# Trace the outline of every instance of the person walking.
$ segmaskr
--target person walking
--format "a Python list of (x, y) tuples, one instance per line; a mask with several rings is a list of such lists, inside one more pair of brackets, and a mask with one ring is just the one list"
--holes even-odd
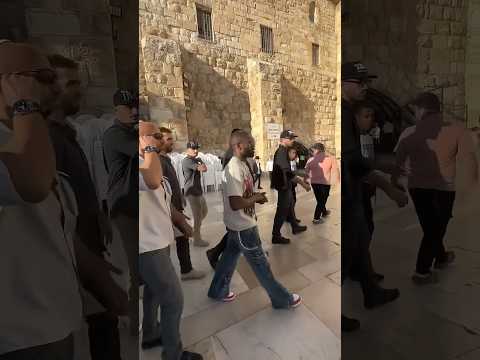
[(259, 156), (255, 156), (256, 170), (256, 178), (255, 183), (259, 182), (257, 188), (260, 190), (264, 189), (261, 186), (261, 179), (263, 171), (262, 172), (261, 162)]
[(227, 246), (215, 269), (215, 274), (208, 292), (209, 297), (218, 301), (229, 302), (235, 300), (236, 294), (230, 291), (230, 282), (239, 257), (242, 253), (261, 284), (268, 293), (273, 307), (279, 309), (295, 308), (301, 304), (301, 297), (296, 294), (292, 294), (275, 279), (272, 273), (260, 240), (256, 219), (255, 204), (265, 204), (268, 200), (264, 193), (254, 193), (254, 179), (247, 165), (247, 158), (253, 156), (255, 144), (253, 137), (245, 131), (238, 131), (232, 135), (230, 142), (234, 155), (225, 169), (225, 174), (223, 198), (224, 204), (224, 221), (228, 231)]
[[(141, 121), (139, 131), (139, 204), (139, 273), (145, 284), (143, 303), (143, 329), (142, 348), (147, 349), (157, 346), (163, 345), (162, 360), (203, 360), (200, 354), (183, 351), (180, 333), (180, 325), (183, 308), (183, 295), (181, 286), (170, 258), (170, 245), (174, 242), (173, 219), (177, 219), (175, 225), (180, 227), (186, 233), (191, 233), (191, 229), (185, 220), (184, 216), (175, 210), (171, 203), (171, 193), (168, 181), (163, 177), (162, 168), (158, 154), (160, 148), (162, 144), (162, 137), (156, 124)], [(158, 323), (158, 308), (161, 312), (161, 324)]]
[(310, 183), (314, 192), (317, 203), (312, 222), (315, 224), (319, 224), (323, 222), (322, 218), (329, 216), (330, 212), (326, 207), (326, 205), (330, 192), (332, 183), (340, 181), (340, 174), (337, 162), (334, 156), (329, 155), (326, 153), (325, 146), (321, 143), (317, 143), (312, 146), (313, 156), (307, 162), (305, 168), (305, 181)]
[(307, 230), (307, 227), (298, 223), (293, 212), (293, 202), (292, 183), (299, 183), (306, 191), (310, 191), (309, 185), (304, 182), (302, 178), (296, 176), (291, 167), (291, 163), (288, 155), (288, 151), (293, 145), (294, 141), (297, 137), (293, 131), (289, 130), (284, 130), (280, 136), (280, 144), (274, 155), (272, 176), (271, 187), (277, 191), (278, 195), (277, 207), (272, 232), (272, 244), (286, 244), (290, 243), (290, 239), (286, 238), (281, 235), (281, 228), (286, 221), (291, 223), (293, 235), (298, 234)]
[(400, 181), (401, 176), (405, 175), (408, 179), (408, 189), (423, 231), (423, 236), (417, 257), (416, 268), (412, 278), (415, 283), (421, 285), (431, 283), (437, 280), (432, 268), (439, 269), (445, 268), (455, 260), (455, 252), (446, 250), (444, 239), (453, 210), (455, 200), (456, 170), (458, 161), (464, 163), (464, 167), (470, 171), (468, 178), (469, 182), (476, 185), (478, 181), (478, 162), (472, 134), (460, 123), (455, 121), (447, 122), (441, 112), (441, 103), (435, 94), (427, 92), (418, 95), (411, 104), (415, 113), (416, 125), (408, 128), (402, 133), (396, 148), (396, 171), (392, 176), (392, 182), (395, 186), (403, 188)]
[(206, 201), (203, 194), (203, 190), (201, 180), (201, 173), (207, 172), (207, 167), (204, 163), (198, 156), (198, 150), (200, 147), (198, 143), (194, 141), (189, 141), (187, 144), (187, 155), (182, 162), (182, 169), (185, 180), (184, 191), (187, 200), (191, 208), (193, 216), (194, 224), (193, 245), (199, 247), (208, 247), (209, 243), (201, 238), (201, 228), (202, 222), (206, 217), (208, 213), (208, 209)]
[[(184, 209), (184, 198), (181, 190), (176, 171), (168, 154), (172, 153), (174, 141), (172, 131), (162, 126), (159, 130), (163, 138), (163, 144), (160, 148), (160, 159), (164, 176), (168, 179), (172, 190), (172, 204), (179, 212), (183, 213)], [(202, 279), (206, 275), (204, 271), (195, 270), (192, 265), (190, 254), (190, 249), (189, 238), (184, 235), (178, 228), (174, 228), (175, 234), (175, 240), (177, 252), (177, 256), (180, 264), (181, 278), (183, 280), (191, 280)]]

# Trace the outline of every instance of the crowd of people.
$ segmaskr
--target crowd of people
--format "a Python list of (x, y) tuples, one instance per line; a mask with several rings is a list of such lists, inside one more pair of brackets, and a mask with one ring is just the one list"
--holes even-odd
[[(441, 102), (435, 94), (427, 92), (419, 93), (409, 104), (415, 116), (416, 124), (404, 130), (400, 136), (395, 151), (395, 162), (390, 166), (375, 161), (375, 146), (382, 132), (375, 123), (375, 105), (367, 101), (367, 88), (376, 76), (370, 75), (365, 65), (360, 62), (350, 62), (342, 65), (342, 227), (342, 285), (347, 277), (360, 283), (363, 291), (365, 308), (374, 308), (396, 300), (400, 295), (399, 289), (383, 289), (379, 284), (384, 278), (383, 274), (378, 273), (373, 265), (370, 249), (375, 227), (372, 200), (378, 188), (400, 207), (407, 206), (410, 197), (413, 202), (423, 234), (412, 279), (418, 286), (436, 282), (435, 269), (444, 269), (455, 260), (455, 252), (447, 250), (444, 240), (448, 224), (451, 218), (455, 197), (457, 164), (461, 163), (468, 172), (468, 184), (478, 186), (478, 164), (473, 134), (461, 123), (443, 116)], [(360, 322), (342, 315), (342, 331), (347, 332), (358, 330)]]

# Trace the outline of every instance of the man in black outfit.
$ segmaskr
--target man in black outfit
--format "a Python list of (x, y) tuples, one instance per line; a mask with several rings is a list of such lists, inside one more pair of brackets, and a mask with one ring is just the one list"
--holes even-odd
[[(352, 108), (355, 102), (364, 100), (369, 81), (374, 76), (369, 76), (367, 68), (361, 62), (350, 62), (342, 65), (342, 160), (341, 164), (342, 186), (342, 212), (341, 216), (342, 260), (342, 284), (351, 271), (352, 264), (358, 264), (359, 278), (364, 296), (364, 306), (368, 309), (383, 305), (394, 300), (399, 297), (399, 289), (382, 289), (375, 280), (372, 271), (369, 247), (370, 235), (363, 207), (362, 186), (363, 182), (367, 181), (381, 189), (400, 206), (405, 206), (409, 200), (406, 194), (393, 186), (377, 172), (373, 170), (371, 164), (362, 157), (360, 139), (355, 122), (355, 118)], [(341, 322), (342, 331), (346, 332), (353, 331), (359, 328), (360, 324), (357, 320), (348, 318), (342, 315)]]
[(121, 237), (124, 249), (128, 259), (130, 276), (130, 288), (129, 292), (130, 308), (129, 312), (130, 318), (130, 331), (133, 336), (138, 336), (139, 324), (138, 304), (139, 294), (138, 255), (138, 218), (139, 214), (138, 203), (138, 166), (139, 161), (138, 150), (138, 98), (129, 90), (118, 90), (113, 97), (116, 118), (114, 124), (105, 131), (103, 148), (108, 176), (108, 190), (107, 194), (110, 216)]
[[(82, 94), (80, 88), (78, 64), (71, 60), (60, 55), (51, 55), (48, 60), (57, 73), (57, 78), (61, 91), (53, 110), (49, 117), (49, 129), (56, 156), (56, 162), (57, 170), (66, 174), (76, 197), (78, 208), (77, 233), (80, 239), (88, 248), (93, 253), (102, 258), (106, 250), (104, 243), (104, 232), (102, 226), (102, 217), (107, 216), (102, 211), (91, 176), (88, 162), (81, 148), (76, 139), (76, 133), (72, 125), (68, 123), (66, 117), (75, 115), (79, 111)], [(106, 311), (87, 315), (88, 330), (91, 356), (92, 360), (120, 360), (120, 343), (117, 317)]]
[[(160, 148), (160, 160), (164, 177), (168, 179), (172, 192), (171, 203), (179, 212), (183, 213), (185, 202), (178, 179), (176, 171), (168, 154), (173, 151), (173, 134), (171, 130), (162, 126), (159, 130), (163, 137), (163, 144)], [(190, 249), (189, 238), (184, 235), (180, 230), (174, 227), (177, 255), (180, 264), (181, 278), (183, 280), (195, 280), (205, 277), (205, 272), (193, 269), (190, 254)]]
[(297, 234), (306, 231), (308, 227), (300, 225), (297, 221), (293, 210), (294, 202), (292, 190), (293, 183), (297, 183), (304, 187), (306, 191), (310, 191), (310, 186), (306, 183), (292, 171), (290, 160), (288, 153), (289, 149), (293, 146), (294, 141), (297, 136), (292, 130), (284, 130), (280, 136), (280, 145), (275, 153), (273, 166), (271, 188), (275, 189), (278, 193), (277, 210), (275, 215), (272, 233), (272, 244), (286, 244), (290, 243), (290, 239), (286, 238), (281, 235), (281, 229), (286, 220), (291, 224), (293, 234)]

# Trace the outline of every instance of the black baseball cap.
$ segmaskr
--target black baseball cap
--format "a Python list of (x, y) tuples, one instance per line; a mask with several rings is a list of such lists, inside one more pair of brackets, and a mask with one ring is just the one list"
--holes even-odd
[(423, 92), (419, 94), (408, 104), (434, 112), (440, 112), (441, 110), (441, 103), (437, 95), (434, 94), (430, 92)]
[(285, 130), (280, 134), (280, 138), (283, 139), (288, 139), (293, 140), (298, 137), (292, 130)]
[(359, 80), (363, 81), (377, 78), (377, 75), (370, 75), (366, 66), (362, 63), (358, 61), (353, 62), (349, 62), (342, 64), (341, 75), (342, 81), (349, 80)]
[(113, 99), (114, 106), (118, 106), (120, 105), (127, 106), (132, 108), (134, 107), (138, 107), (138, 99), (131, 91), (123, 89), (120, 89), (115, 92)]
[(187, 147), (188, 149), (192, 149), (196, 150), (200, 148), (200, 144), (199, 146), (198, 142), (192, 140), (192, 141), (187, 142)]

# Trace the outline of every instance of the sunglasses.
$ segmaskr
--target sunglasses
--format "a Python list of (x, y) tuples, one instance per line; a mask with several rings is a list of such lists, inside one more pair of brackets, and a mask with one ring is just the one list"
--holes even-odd
[(46, 85), (50, 85), (54, 84), (57, 79), (57, 75), (55, 71), (48, 69), (39, 69), (41, 70), (36, 70), (14, 73), (17, 75), (25, 76), (34, 78), (39, 82)]

